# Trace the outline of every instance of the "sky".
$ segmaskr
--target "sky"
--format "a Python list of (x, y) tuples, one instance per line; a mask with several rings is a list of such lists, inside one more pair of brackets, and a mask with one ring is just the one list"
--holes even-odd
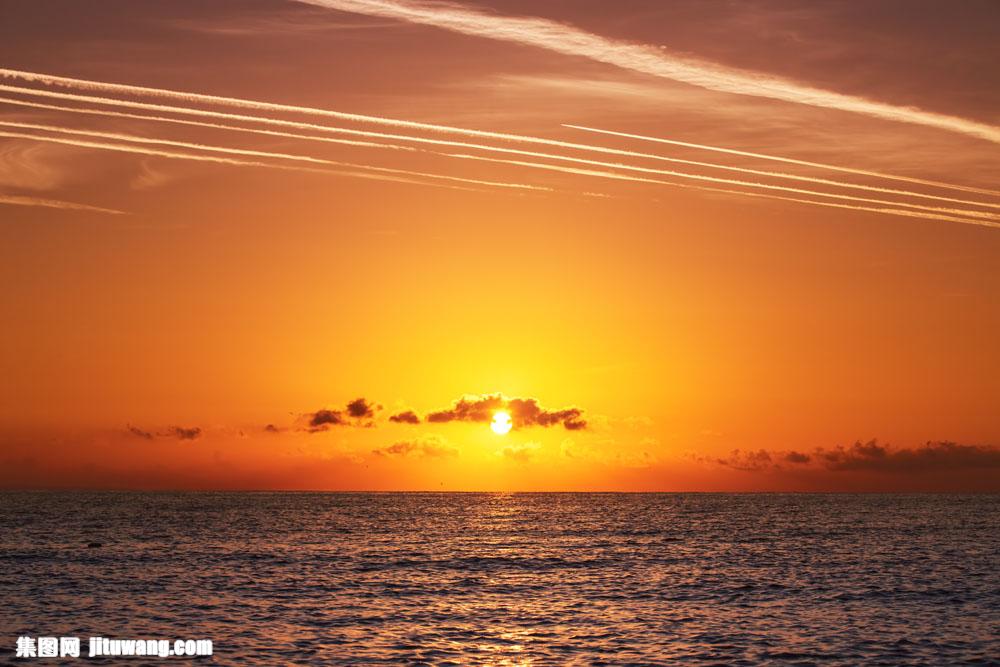
[[(0, 488), (587, 491), (1000, 491), (1000, 5), (984, 0), (955, 7), (924, 1), (671, 0), (432, 3), (416, 0), (63, 1), (0, 2), (0, 373)], [(498, 411), (510, 418), (506, 434), (490, 428)]]

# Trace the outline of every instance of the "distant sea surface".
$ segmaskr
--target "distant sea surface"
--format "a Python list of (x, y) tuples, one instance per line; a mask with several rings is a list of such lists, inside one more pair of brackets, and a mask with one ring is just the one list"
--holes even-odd
[[(673, 665), (677, 664), (918, 665), (1000, 664), (1000, 495), (457, 494), (253, 493), (3, 493), (0, 502), (0, 662), (11, 663), (17, 636), (72, 636), (87, 637), (213, 639), (215, 664), (444, 665)], [(191, 658), (119, 659), (115, 664), (187, 664)], [(111, 660), (81, 658), (73, 664), (111, 664)], [(38, 660), (22, 664), (56, 664), (58, 660)]]

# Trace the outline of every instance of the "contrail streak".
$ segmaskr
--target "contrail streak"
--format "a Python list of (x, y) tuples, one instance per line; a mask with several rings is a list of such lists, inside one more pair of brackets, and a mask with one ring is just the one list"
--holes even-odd
[[(908, 208), (933, 212), (963, 215), (988, 219), (1000, 219), (1000, 215), (986, 212), (964, 209), (928, 206), (918, 204), (832, 193), (735, 179), (721, 178), (683, 172), (577, 158), (549, 154), (520, 151), (521, 155), (559, 160), (606, 168), (660, 175), (761, 189), (771, 190), (865, 203), (870, 203)], [(493, 160), (499, 162), (507, 162), (523, 165), (527, 163), (504, 160)]]
[(802, 160), (694, 143), (595, 128), (571, 124), (562, 124), (563, 127), (589, 132), (698, 149), (708, 151), (723, 153), (835, 171), (859, 175), (900, 181), (927, 186), (950, 189), (985, 195), (1000, 196), (1000, 191), (922, 179), (873, 171)]
[[(320, 109), (275, 104), (142, 87), (106, 83), (0, 69), (0, 75), (48, 84), (153, 96), (274, 111), (292, 111), (356, 121), (540, 145), (620, 156), (678, 163), (752, 174), (925, 199), (1000, 209), (1000, 205), (917, 192), (835, 181), (780, 172), (773, 172), (673, 158), (654, 154), (520, 135), (468, 129), (345, 113)], [(448, 146), (531, 156), (540, 154), (508, 148), (463, 142), (344, 128), (270, 118), (81, 95), (5, 85), (0, 84), (0, 91), (126, 107), (276, 125), (356, 136)], [(559, 156), (550, 156), (554, 159), (567, 159)]]
[[(598, 167), (631, 171), (731, 185), (843, 200), (861, 203), (871, 203), (886, 206), (909, 208), (935, 213), (960, 215), (994, 220), (999, 219), (997, 215), (976, 211), (929, 206), (861, 197), (731, 179), (726, 179), (675, 171), (649, 168), (542, 153), (518, 151), (520, 155), (545, 159), (555, 159)], [(202, 144), (150, 138), (124, 134), (82, 130), (41, 124), (0, 121), (0, 125), (52, 132), (72, 134), (139, 143), (173, 146), (192, 150), (223, 153), (246, 157), (279, 159), (342, 167), (382, 170), (386, 169), (290, 154), (220, 147)], [(522, 187), (526, 189), (544, 189), (537, 186), (501, 183), (453, 177), (439, 177), (449, 180), (504, 187)], [(507, 163), (522, 166), (528, 166), (534, 163), (512, 160), (501, 160)], [(427, 176), (410, 172), (393, 171), (392, 173)]]
[[(81, 114), (86, 114), (117, 118), (126, 118), (146, 121), (150, 121), (249, 133), (271, 136), (362, 147), (383, 148), (404, 151), (414, 151), (419, 150), (412, 147), (375, 142), (332, 138), (270, 130), (172, 118), (111, 111), (102, 109), (71, 107), (47, 104), (11, 98), (0, 97), (0, 103), (35, 108)], [(0, 85), (0, 90), (7, 88)]]
[[(396, 175), (435, 179), (476, 185), (531, 190), (552, 191), (547, 187), (490, 181), (374, 166), (324, 160), (257, 151), (252, 151), (137, 137), (112, 133), (94, 132), (34, 124), (0, 121), (0, 125), (102, 138), (175, 146), (197, 150), (228, 153), (239, 155), (292, 159), (301, 158), (312, 162), (338, 167), (364, 170)], [(62, 144), (170, 158), (212, 162), (237, 166), (261, 167), (319, 173), (372, 177), (372, 174), (360, 174), (356, 172), (306, 167), (294, 167), (261, 161), (192, 154), (120, 144), (115, 144), (0, 131), (0, 136), (29, 139)], [(427, 185), (440, 185), (407, 179), (405, 182)]]
[(28, 123), (0, 120), (0, 125), (19, 128), (80, 135), (146, 144), (166, 145), (202, 151), (223, 153), (250, 157), (267, 158), (306, 162), (314, 164), (345, 166), (344, 164), (318, 158), (281, 153), (219, 147), (202, 144), (144, 137), (124, 134), (85, 130), (40, 124)]
[(470, 188), (446, 184), (430, 183), (398, 176), (305, 167), (193, 154), (118, 144), (114, 144), (78, 139), (10, 132), (0, 130), (0, 136), (4, 137), (17, 138), (89, 148), (185, 160), (208, 162), (237, 166), (265, 168), (301, 172), (338, 175), (388, 181), (465, 190)]
[(714, 91), (774, 99), (818, 107), (852, 112), (882, 119), (941, 129), (1000, 143), (1000, 127), (963, 118), (875, 101), (860, 97), (824, 90), (774, 76), (726, 67), (712, 62), (675, 56), (651, 46), (611, 39), (565, 24), (541, 18), (513, 17), (478, 11), (453, 3), (437, 2), (433, 4), (398, 0), (297, 0), (303, 3), (341, 11), (395, 19), (412, 23), (432, 26), (459, 33), (537, 47), (561, 54), (586, 58), (632, 71), (689, 84)]
[(10, 195), (0, 194), (0, 204), (4, 204), (24, 206), (41, 207), (99, 213), (115, 215), (125, 215), (123, 211), (67, 201), (39, 198), (26, 196)]
[(501, 159), (470, 155), (452, 154), (451, 157), (516, 165), (531, 168), (548, 170), (579, 175), (655, 184), (681, 188), (773, 199), (822, 206), (892, 215), (953, 222), (1000, 229), (1000, 223), (933, 213), (882, 207), (870, 207), (819, 201), (768, 194), (679, 183), (657, 179), (627, 175), (619, 173), (522, 161)]

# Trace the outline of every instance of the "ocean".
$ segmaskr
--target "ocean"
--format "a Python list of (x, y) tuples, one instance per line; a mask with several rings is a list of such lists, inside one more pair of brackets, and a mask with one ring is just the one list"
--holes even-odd
[[(77, 664), (442, 665), (919, 665), (1000, 664), (1000, 495), (305, 493), (15, 493), (0, 493), (0, 658), (12, 663), (17, 637), (80, 636), (83, 647)], [(88, 638), (212, 639), (212, 658), (86, 657)], [(60, 664), (58, 658), (22, 664)]]

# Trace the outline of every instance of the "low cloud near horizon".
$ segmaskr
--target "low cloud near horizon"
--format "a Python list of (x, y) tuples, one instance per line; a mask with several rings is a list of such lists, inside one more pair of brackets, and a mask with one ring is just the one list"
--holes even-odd
[(378, 456), (387, 457), (405, 457), (438, 458), (454, 457), (458, 455), (458, 450), (443, 438), (436, 435), (431, 435), (421, 438), (397, 442), (385, 447), (373, 449), (372, 453)]
[(987, 445), (969, 445), (946, 441), (929, 441), (919, 447), (895, 447), (879, 444), (876, 439), (863, 443), (859, 441), (848, 447), (842, 446), (831, 449), (817, 448), (809, 454), (792, 450), (779, 452), (761, 449), (754, 451), (734, 450), (729, 456), (711, 459), (702, 457), (702, 461), (744, 472), (760, 472), (786, 470), (821, 470), (833, 472), (860, 471), (898, 473), (968, 469), (987, 469), (1000, 468), (1000, 447)]
[(202, 435), (202, 429), (199, 427), (188, 427), (172, 426), (165, 430), (156, 432), (145, 430), (131, 424), (126, 425), (126, 431), (132, 435), (147, 440), (152, 440), (159, 437), (173, 437), (179, 440), (194, 440), (198, 438)]

